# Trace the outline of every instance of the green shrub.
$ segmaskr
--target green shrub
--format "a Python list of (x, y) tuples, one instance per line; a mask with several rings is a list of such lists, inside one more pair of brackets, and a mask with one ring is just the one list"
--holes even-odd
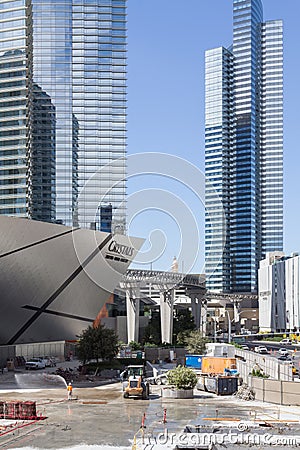
[(168, 384), (173, 385), (178, 389), (192, 389), (196, 386), (197, 382), (197, 377), (193, 369), (188, 368), (181, 366), (179, 366), (174, 369), (170, 370), (167, 375), (168, 380)]
[(142, 345), (138, 342), (134, 341), (132, 341), (129, 343), (129, 347), (130, 346), (132, 351), (140, 350), (142, 349)]
[(269, 378), (269, 375), (266, 375), (262, 370), (258, 369), (253, 369), (251, 374), (253, 375), (251, 376), (262, 378)]
[(269, 337), (265, 339), (266, 341), (279, 342), (283, 339), (282, 336), (276, 336), (274, 337)]
[(146, 347), (151, 348), (149, 347), (154, 348), (159, 347), (157, 344), (149, 342), (145, 342), (144, 344), (144, 348), (148, 348)]

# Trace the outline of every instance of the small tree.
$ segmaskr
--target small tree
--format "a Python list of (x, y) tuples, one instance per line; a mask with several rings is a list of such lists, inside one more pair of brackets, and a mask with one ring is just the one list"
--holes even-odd
[(182, 335), (186, 335), (190, 333), (190, 331), (195, 330), (196, 328), (195, 322), (190, 310), (186, 309), (182, 309), (184, 310), (178, 310), (176, 311), (173, 323), (173, 342), (174, 342), (179, 345), (183, 343), (182, 340)]
[(117, 355), (119, 348), (118, 341), (118, 337), (115, 332), (115, 331), (107, 328), (103, 325), (99, 325), (96, 329), (96, 335), (95, 356), (98, 363), (98, 359), (107, 360), (111, 360)]
[(118, 342), (118, 337), (114, 331), (106, 328), (101, 323), (98, 327), (94, 328), (90, 326), (80, 335), (77, 349), (78, 357), (84, 364), (88, 361), (95, 359), (99, 362), (99, 359), (106, 360), (111, 360), (117, 355), (119, 347)]
[(199, 329), (194, 331), (191, 331), (185, 338), (185, 344), (189, 353), (198, 354), (203, 354), (205, 351), (205, 344), (209, 342), (210, 342), (210, 340), (203, 336)]
[(176, 340), (176, 344), (184, 346), (186, 345), (186, 340), (189, 336), (191, 332), (192, 331), (185, 330), (187, 331), (182, 331), (178, 333)]
[(167, 375), (168, 380), (168, 384), (174, 385), (177, 389), (192, 389), (196, 386), (197, 382), (197, 377), (193, 369), (188, 368), (181, 366), (179, 366), (174, 369), (170, 370)]
[(94, 358), (94, 339), (95, 335), (94, 328), (90, 326), (86, 329), (86, 331), (85, 329), (79, 337), (79, 341), (77, 347), (77, 352), (79, 360), (83, 362), (83, 364), (84, 364), (88, 361)]

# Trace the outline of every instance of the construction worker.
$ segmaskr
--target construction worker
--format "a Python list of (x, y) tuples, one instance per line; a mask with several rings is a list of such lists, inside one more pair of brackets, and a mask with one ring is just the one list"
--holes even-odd
[(68, 400), (71, 400), (72, 398), (72, 394), (73, 388), (71, 382), (70, 382), (67, 387), (68, 396)]

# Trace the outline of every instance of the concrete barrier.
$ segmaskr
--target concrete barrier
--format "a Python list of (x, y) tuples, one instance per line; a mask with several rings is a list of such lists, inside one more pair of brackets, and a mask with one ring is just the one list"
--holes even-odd
[(254, 391), (255, 395), (255, 399), (259, 401), (272, 403), (280, 405), (300, 406), (300, 383), (291, 381), (280, 381), (276, 380), (259, 378), (250, 376), (247, 383)]
[(281, 381), (275, 380), (263, 380), (264, 382), (264, 391), (263, 393), (264, 397), (263, 401), (278, 404), (282, 404), (282, 395), (281, 390), (282, 388)]
[(249, 377), (252, 382), (248, 384), (253, 388), (253, 389), (255, 393), (255, 399), (259, 401), (264, 401), (264, 379), (253, 377)]
[(300, 383), (296, 382), (292, 383), (288, 382), (282, 382), (282, 404), (285, 405), (290, 405), (299, 406), (300, 404)]

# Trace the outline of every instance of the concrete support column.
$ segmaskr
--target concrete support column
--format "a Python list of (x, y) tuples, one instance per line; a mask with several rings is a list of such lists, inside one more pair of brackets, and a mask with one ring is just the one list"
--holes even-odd
[(126, 289), (126, 298), (127, 320), (127, 342), (135, 341), (138, 342), (139, 338), (139, 324), (140, 302), (140, 287), (133, 288), (135, 289), (129, 288)]
[(201, 300), (201, 304), (200, 325), (200, 330), (202, 334), (202, 336), (206, 336), (207, 320), (207, 303), (204, 299), (202, 302)]
[(196, 294), (190, 294), (191, 302), (192, 315), (193, 315), (195, 324), (197, 329), (200, 329), (201, 321), (201, 301), (197, 296)]
[(239, 304), (235, 301), (233, 302), (234, 310), (234, 319), (235, 329), (235, 333), (239, 334), (241, 330), (240, 315), (239, 308)]
[(160, 292), (160, 307), (161, 329), (161, 337), (162, 343), (172, 343), (173, 333), (173, 314), (175, 295), (175, 289), (170, 290), (165, 292)]

